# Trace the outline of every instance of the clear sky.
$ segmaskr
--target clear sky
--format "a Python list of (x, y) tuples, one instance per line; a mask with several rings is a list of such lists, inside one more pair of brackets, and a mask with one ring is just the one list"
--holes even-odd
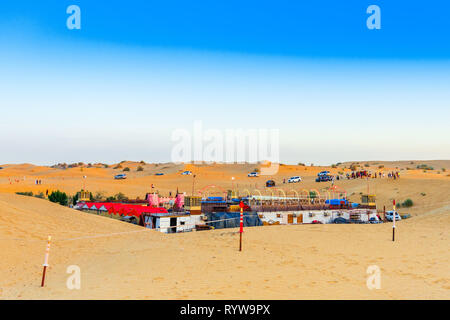
[[(446, 1), (381, 1), (377, 0), (317, 1), (220, 1), (216, 0), (194, 1), (78, 1), (72, 0), (36, 1), (0, 1), (0, 163), (113, 162), (124, 160), (171, 161), (172, 131), (183, 128), (191, 131), (195, 120), (202, 120), (204, 129), (263, 128), (280, 130), (280, 160), (285, 163), (304, 163), (326, 164), (352, 160), (450, 159), (450, 3)], [(81, 8), (81, 30), (68, 30), (66, 8), (74, 3)], [(366, 25), (368, 5), (377, 4), (381, 10), (381, 30), (369, 30)]]

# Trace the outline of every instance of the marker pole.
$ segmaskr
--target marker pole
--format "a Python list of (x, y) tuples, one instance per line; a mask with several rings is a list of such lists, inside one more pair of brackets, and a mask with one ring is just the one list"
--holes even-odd
[(242, 251), (242, 241), (243, 225), (243, 204), (241, 201), (240, 206), (240, 238), (239, 251)]
[(396, 214), (396, 209), (395, 198), (393, 201), (393, 228), (392, 241), (395, 241), (395, 230), (396, 226), (395, 228)]
[(45, 280), (46, 270), (49, 265), (48, 264), (50, 248), (51, 236), (48, 236), (48, 240), (46, 248), (45, 257), (43, 267), (43, 271), (42, 278), (41, 287), (44, 287)]

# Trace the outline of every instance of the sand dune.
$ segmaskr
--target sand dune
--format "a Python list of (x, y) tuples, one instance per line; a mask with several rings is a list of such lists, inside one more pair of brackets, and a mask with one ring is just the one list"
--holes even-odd
[[(168, 235), (134, 226), (111, 219), (75, 211), (43, 200), (9, 194), (0, 194), (0, 233), (2, 258), (0, 264), (2, 275), (0, 282), (2, 299), (237, 299), (411, 299), (450, 298), (449, 245), (448, 231), (450, 220), (449, 210), (444, 209), (398, 223), (398, 239), (394, 244), (391, 240), (391, 225), (307, 225), (246, 228), (244, 235), (244, 252), (238, 252), (238, 235), (234, 229)], [(50, 266), (45, 289), (39, 287), (47, 234), (53, 235), (50, 259)], [(366, 270), (372, 264), (381, 268), (381, 290), (369, 290), (366, 285)], [(78, 265), (81, 269), (81, 290), (69, 290), (65, 284), (69, 275), (65, 272), (69, 265)], [(105, 236), (108, 232), (116, 235)]]

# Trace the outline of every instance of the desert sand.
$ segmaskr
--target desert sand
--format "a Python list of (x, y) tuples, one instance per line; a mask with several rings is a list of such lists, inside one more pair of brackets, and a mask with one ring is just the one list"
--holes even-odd
[[(242, 191), (256, 187), (265, 190), (262, 186), (267, 177), (247, 178), (246, 174), (256, 165), (222, 165), (204, 166), (161, 164), (144, 165), (144, 172), (136, 172), (137, 163), (128, 162), (121, 165), (130, 167), (129, 180), (113, 181), (112, 176), (122, 171), (109, 168), (74, 168), (65, 170), (29, 165), (2, 165), (0, 172), (0, 273), (0, 287), (1, 299), (450, 299), (450, 243), (449, 239), (450, 213), (450, 176), (441, 168), (449, 168), (450, 161), (440, 161), (433, 171), (424, 172), (409, 162), (385, 164), (384, 170), (401, 170), (400, 180), (382, 179), (360, 180), (347, 180), (336, 182), (354, 200), (359, 200), (359, 193), (369, 191), (377, 194), (377, 206), (389, 206), (393, 197), (399, 201), (410, 197), (416, 205), (404, 210), (414, 217), (397, 223), (397, 240), (391, 241), (392, 224), (370, 225), (298, 225), (245, 228), (243, 253), (238, 251), (238, 234), (236, 229), (231, 229), (175, 234), (164, 234), (108, 218), (77, 211), (37, 198), (15, 195), (15, 191), (41, 191), (58, 189), (73, 194), (86, 182), (86, 188), (94, 193), (100, 191), (110, 195), (121, 192), (131, 197), (143, 197), (153, 183), (160, 193), (178, 190), (191, 193), (193, 177), (178, 175), (184, 169), (196, 172), (195, 192), (211, 184), (218, 186), (204, 190), (218, 190), (235, 188)], [(285, 192), (294, 187), (298, 189), (324, 188), (330, 183), (314, 183), (316, 172), (327, 169), (333, 172), (344, 171), (343, 164), (335, 168), (292, 166), (281, 166), (278, 175), (273, 177)], [(65, 284), (69, 275), (66, 271), (71, 264), (81, 268), (81, 290), (69, 290)], [(47, 235), (52, 235), (50, 262), (45, 288), (40, 288), (40, 282)], [(381, 289), (368, 290), (366, 269), (373, 264), (381, 269)], [(305, 181), (294, 186), (281, 183), (282, 179), (301, 174)], [(371, 168), (377, 169), (380, 162), (370, 162)], [(42, 179), (42, 185), (34, 185), (34, 179)], [(154, 172), (164, 172), (165, 176), (154, 176)]]

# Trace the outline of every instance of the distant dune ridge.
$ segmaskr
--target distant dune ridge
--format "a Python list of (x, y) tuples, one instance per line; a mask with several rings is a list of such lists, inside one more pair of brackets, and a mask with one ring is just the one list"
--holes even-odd
[[(190, 195), (193, 189), (195, 194), (210, 195), (222, 195), (225, 190), (238, 190), (243, 194), (263, 192), (263, 194), (280, 193), (279, 187), (286, 193), (294, 194), (293, 189), (298, 192), (313, 189), (324, 192), (331, 186), (331, 182), (315, 183), (317, 172), (328, 169), (333, 174), (345, 174), (351, 172), (349, 168), (353, 164), (359, 164), (358, 170), (369, 170), (373, 172), (386, 172), (399, 171), (401, 179), (394, 181), (390, 179), (375, 179), (341, 180), (334, 182), (338, 187), (346, 191), (351, 201), (360, 201), (360, 193), (368, 192), (377, 194), (377, 204), (382, 208), (391, 206), (393, 197), (399, 202), (411, 197), (415, 205), (407, 211), (415, 216), (423, 211), (419, 206), (426, 206), (427, 210), (438, 209), (441, 203), (450, 201), (448, 194), (450, 189), (450, 160), (436, 160), (426, 161), (412, 160), (394, 162), (372, 161), (362, 161), (348, 162), (328, 167), (322, 166), (280, 165), (278, 173), (273, 176), (261, 176), (257, 178), (250, 178), (246, 175), (255, 169), (260, 170), (262, 164), (184, 164), (162, 163), (151, 164), (143, 162), (124, 161), (118, 164), (109, 164), (107, 168), (102, 164), (93, 164), (89, 168), (87, 163), (79, 167), (64, 169), (29, 164), (15, 165), (0, 165), (0, 192), (10, 193), (31, 191), (35, 194), (55, 190), (61, 190), (73, 196), (84, 187), (94, 194), (99, 193), (105, 196), (112, 196), (120, 192), (131, 198), (143, 198), (147, 192), (158, 192), (163, 195), (175, 194), (177, 189)], [(303, 182), (296, 184), (283, 184), (283, 180), (287, 181), (290, 176), (302, 176)], [(265, 182), (269, 179), (275, 179), (277, 189), (265, 189)], [(114, 180), (114, 174), (127, 173), (127, 180)], [(182, 176), (181, 171), (190, 170), (196, 176)], [(417, 169), (421, 165), (425, 165), (435, 170)], [(42, 180), (40, 185), (35, 184), (36, 179)], [(155, 173), (164, 173), (157, 177)], [(124, 172), (125, 167), (131, 170)], [(137, 171), (140, 166), (143, 171)]]
[[(368, 191), (377, 194), (377, 205), (391, 208), (393, 197), (400, 201), (410, 197), (414, 202), (414, 207), (401, 209), (415, 217), (397, 223), (397, 242), (391, 242), (391, 224), (373, 225), (301, 225), (246, 228), (244, 235), (244, 252), (238, 252), (238, 235), (234, 229), (178, 234), (164, 234), (107, 218), (77, 211), (38, 198), (15, 195), (16, 191), (41, 191), (58, 189), (73, 194), (84, 186), (93, 193), (100, 191), (110, 194), (121, 192), (131, 197), (142, 197), (151, 190), (151, 183), (161, 194), (178, 189), (191, 194), (194, 177), (179, 175), (184, 169), (195, 172), (195, 193), (209, 185), (216, 185), (224, 189), (263, 189), (264, 181), (271, 178), (284, 190), (316, 188), (320, 190), (330, 186), (330, 182), (314, 183), (317, 172), (327, 169), (333, 173), (348, 172), (351, 162), (328, 167), (282, 165), (277, 175), (270, 177), (248, 178), (246, 174), (259, 166), (251, 164), (228, 165), (146, 164), (138, 162), (124, 162), (121, 169), (113, 169), (116, 165), (64, 169), (30, 165), (1, 165), (0, 176), (0, 270), (0, 294), (2, 299), (280, 299), (450, 299), (449, 237), (450, 215), (450, 160), (437, 161), (405, 161), (392, 163), (377, 161), (358, 161), (362, 169), (391, 171), (400, 170), (400, 179), (364, 179), (335, 181), (337, 185), (346, 190), (351, 199), (358, 201), (361, 193)], [(39, 287), (47, 235), (53, 237), (46, 288)], [(81, 290), (68, 290), (66, 268), (74, 264), (81, 268)], [(381, 289), (369, 290), (366, 285), (367, 269), (371, 265), (378, 265), (381, 271)], [(305, 181), (294, 185), (282, 184), (283, 179), (299, 174)], [(124, 167), (130, 167), (127, 180), (113, 180), (114, 174), (121, 173)], [(435, 170), (416, 169), (421, 164), (431, 166)], [(34, 185), (35, 179), (42, 179), (42, 185)], [(163, 172), (164, 176), (154, 176), (158, 172)], [(142, 165), (143, 171), (136, 171)]]

